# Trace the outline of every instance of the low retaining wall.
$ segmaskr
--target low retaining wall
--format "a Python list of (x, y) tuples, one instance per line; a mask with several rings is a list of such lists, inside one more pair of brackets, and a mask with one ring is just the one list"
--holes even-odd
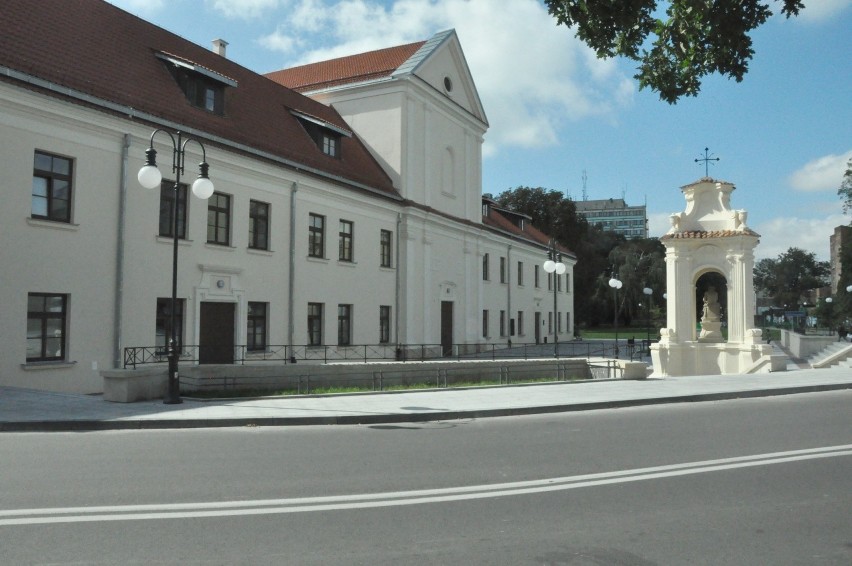
[(811, 356), (821, 351), (833, 343), (837, 341), (837, 337), (829, 335), (804, 335), (786, 330), (781, 329), (782, 342), (796, 358), (806, 359)]
[[(645, 379), (649, 367), (643, 363), (600, 359), (567, 358), (551, 359), (506, 360), (351, 363), (320, 364), (190, 365), (180, 367), (181, 390), (186, 393), (209, 391), (263, 391), (288, 390), (306, 395), (319, 387), (340, 386), (355, 386), (379, 391), (398, 386), (424, 384), (434, 387), (448, 387), (461, 383), (506, 385), (534, 379), (551, 378), (555, 381), (602, 379), (612, 378)], [(116, 402), (132, 402), (162, 398), (167, 388), (167, 369), (164, 365), (142, 369), (110, 370), (101, 372), (104, 379), (104, 400)]]
[(206, 365), (194, 366), (181, 369), (181, 390), (188, 392), (243, 390), (289, 390), (297, 393), (308, 394), (320, 387), (359, 387), (379, 391), (394, 387), (424, 384), (434, 387), (448, 387), (461, 383), (508, 384), (525, 380), (551, 377), (555, 380), (591, 379), (592, 375), (586, 359), (551, 359), (546, 360), (511, 360), (459, 362), (453, 361), (355, 363), (340, 363), (317, 365), (300, 364), (239, 366)]

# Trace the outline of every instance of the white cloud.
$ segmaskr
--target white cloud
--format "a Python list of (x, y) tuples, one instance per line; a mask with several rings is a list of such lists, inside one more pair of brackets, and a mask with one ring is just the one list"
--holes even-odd
[[(760, 242), (755, 251), (755, 261), (765, 258), (775, 259), (793, 246), (815, 254), (819, 261), (828, 261), (830, 256), (829, 245), (829, 238), (837, 226), (849, 224), (850, 217), (834, 213), (821, 218), (809, 218), (777, 217), (755, 225), (748, 226), (761, 235)], [(649, 235), (658, 238), (665, 234), (671, 226), (668, 213), (648, 213)], [(795, 240), (791, 240), (791, 234), (795, 234)]]
[(543, 147), (558, 143), (560, 127), (566, 122), (593, 116), (612, 117), (622, 108), (631, 104), (635, 90), (632, 81), (622, 73), (614, 61), (600, 60), (564, 26), (558, 26), (538, 0), (515, 0), (495, 6), (494, 0), (388, 0), (382, 3), (372, 0), (298, 0), (274, 33), (259, 39), (264, 47), (290, 56), (308, 44), (316, 47), (300, 53), (298, 59), (285, 62), (282, 66), (293, 66), (426, 39), (437, 32), (452, 28), (457, 31), (490, 124), (483, 151), (486, 157), (508, 147)]
[[(778, 217), (751, 227), (761, 235), (760, 243), (755, 252), (756, 261), (763, 258), (776, 258), (791, 247), (796, 247), (808, 252), (814, 253), (819, 261), (828, 261), (830, 256), (829, 239), (837, 226), (849, 224), (849, 217), (841, 214), (833, 214), (826, 217), (806, 219), (789, 217)], [(791, 234), (795, 234), (795, 238), (791, 240)]]
[(822, 23), (830, 20), (834, 18), (844, 10), (852, 6), (852, 0), (812, 0), (805, 3), (805, 8), (801, 10), (798, 18), (807, 23)]
[(788, 180), (790, 186), (799, 191), (812, 191), (835, 190), (841, 185), (846, 169), (847, 162), (852, 158), (852, 150), (840, 155), (828, 155), (812, 160), (791, 174)]
[(273, 9), (279, 6), (280, 0), (207, 0), (212, 7), (226, 17), (246, 20), (259, 18)]

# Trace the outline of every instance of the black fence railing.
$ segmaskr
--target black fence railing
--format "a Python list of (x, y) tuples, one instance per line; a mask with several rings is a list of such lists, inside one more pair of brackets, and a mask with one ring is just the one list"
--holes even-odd
[[(617, 340), (572, 341), (555, 344), (523, 344), (511, 346), (504, 344), (488, 344), (484, 343), (443, 345), (439, 344), (383, 344), (338, 346), (272, 345), (260, 350), (250, 349), (244, 345), (233, 346), (233, 359), (226, 355), (226, 361), (218, 361), (212, 363), (250, 364), (268, 362), (284, 363), (313, 362), (329, 363), (334, 362), (348, 362), (391, 361), (413, 362), (444, 359), (461, 360), (479, 360), (550, 358), (591, 358), (596, 357), (633, 359), (648, 355), (650, 342), (646, 340)], [(167, 351), (161, 347), (125, 347), (123, 367), (136, 369), (139, 365), (167, 363)], [(204, 348), (197, 345), (183, 345), (178, 359), (185, 363), (200, 363), (204, 361)], [(222, 360), (220, 350), (217, 354), (217, 360)]]

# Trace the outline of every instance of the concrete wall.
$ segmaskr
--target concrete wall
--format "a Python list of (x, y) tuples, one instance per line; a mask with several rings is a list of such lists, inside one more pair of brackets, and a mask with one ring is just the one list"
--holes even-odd
[(837, 338), (833, 336), (804, 335), (787, 330), (781, 329), (781, 339), (782, 343), (795, 357), (805, 359), (821, 351), (828, 346), (836, 342)]

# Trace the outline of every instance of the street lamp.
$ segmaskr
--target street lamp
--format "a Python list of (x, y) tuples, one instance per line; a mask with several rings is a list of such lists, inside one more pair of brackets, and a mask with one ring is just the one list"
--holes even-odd
[(614, 302), (614, 317), (615, 339), (615, 354), (616, 360), (619, 356), (618, 337), (618, 314), (617, 291), (622, 287), (623, 283), (617, 277), (614, 272), (608, 283), (613, 290)]
[(207, 200), (213, 193), (214, 187), (208, 176), (209, 167), (206, 161), (206, 151), (200, 141), (190, 137), (184, 138), (180, 130), (174, 134), (158, 128), (151, 134), (149, 147), (146, 151), (146, 163), (139, 171), (137, 177), (140, 184), (147, 189), (154, 189), (161, 186), (162, 174), (156, 164), (156, 151), (153, 147), (154, 137), (161, 132), (167, 135), (172, 143), (172, 171), (175, 175), (174, 192), (172, 207), (173, 258), (172, 273), (172, 290), (170, 310), (170, 333), (167, 346), (168, 362), (168, 388), (163, 400), (165, 404), (181, 404), (179, 384), (178, 365), (179, 353), (177, 347), (176, 311), (177, 295), (178, 249), (178, 213), (179, 191), (181, 175), (184, 171), (186, 145), (190, 142), (195, 142), (202, 150), (202, 161), (199, 165), (199, 175), (192, 185), (192, 192), (199, 198)]
[[(556, 242), (552, 239), (549, 244), (550, 248), (548, 252), (548, 259), (543, 264), (543, 268), (546, 273), (551, 274), (555, 273), (558, 277), (566, 272), (567, 266), (561, 260), (561, 255), (556, 249)], [(554, 356), (558, 358), (558, 329), (559, 315), (557, 309), (557, 291), (556, 278), (554, 277), (552, 281), (552, 285), (554, 301), (553, 313), (554, 321)]]
[(646, 306), (646, 341), (648, 352), (650, 349), (650, 312), (652, 296), (653, 290), (648, 287), (643, 288), (643, 294), (647, 295)]
[(833, 321), (833, 311), (832, 307), (833, 299), (832, 297), (825, 298), (825, 302), (828, 306), (827, 324), (830, 335)]

